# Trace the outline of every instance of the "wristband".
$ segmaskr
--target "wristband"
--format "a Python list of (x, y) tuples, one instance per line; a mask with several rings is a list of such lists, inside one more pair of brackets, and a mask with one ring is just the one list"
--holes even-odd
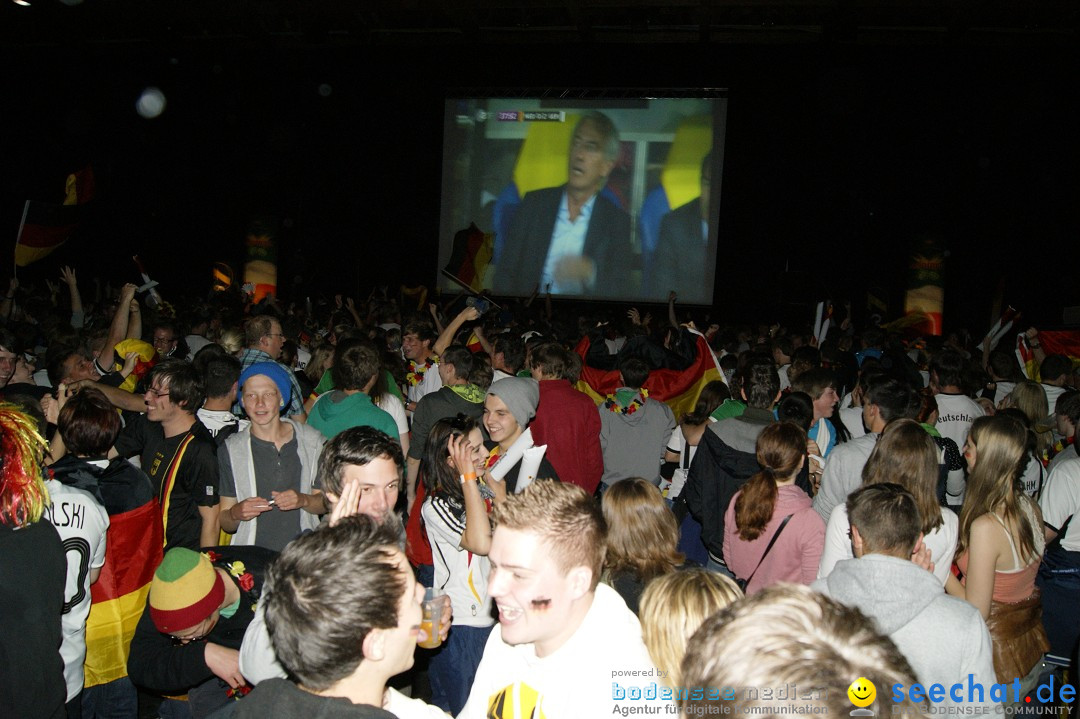
[(474, 472), (469, 472), (464, 474), (460, 475), (460, 480), (462, 484), (463, 484), (469, 481), (477, 481), (477, 474)]

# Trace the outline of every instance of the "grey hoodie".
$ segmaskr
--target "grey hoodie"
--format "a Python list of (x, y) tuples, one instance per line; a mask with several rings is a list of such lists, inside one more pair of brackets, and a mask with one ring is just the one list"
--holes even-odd
[[(989, 690), (996, 680), (993, 664), (991, 639), (981, 614), (973, 605), (944, 593), (941, 583), (930, 573), (910, 561), (880, 554), (868, 554), (861, 558), (839, 561), (828, 576), (813, 583), (811, 588), (847, 605), (855, 607), (874, 620), (880, 631), (893, 641), (908, 660), (923, 687), (942, 684), (946, 694), (940, 706), (981, 703), (968, 701), (968, 674), (973, 675), (971, 682), (982, 685), (984, 692), (982, 705), (997, 705), (990, 699)], [(962, 684), (959, 703), (948, 695), (952, 684)], [(891, 696), (891, 689), (878, 688), (882, 696)]]
[[(604, 485), (609, 486), (618, 481), (633, 477), (642, 477), (658, 485), (660, 481), (660, 467), (668, 441), (677, 425), (672, 411), (666, 404), (647, 397), (643, 403), (632, 412), (615, 412), (601, 404), (598, 409), (601, 421), (600, 442), (603, 454), (604, 470), (601, 480)], [(620, 388), (621, 392), (629, 388)]]

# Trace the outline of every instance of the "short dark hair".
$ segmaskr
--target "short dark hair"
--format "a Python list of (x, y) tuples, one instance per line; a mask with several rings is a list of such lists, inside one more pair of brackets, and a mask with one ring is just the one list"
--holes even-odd
[(896, 483), (887, 482), (863, 486), (847, 497), (846, 506), (850, 525), (858, 529), (866, 551), (906, 557), (910, 555), (915, 546), (922, 528), (922, 522), (915, 498), (908, 490)]
[(177, 327), (173, 322), (166, 320), (160, 320), (154, 324), (151, 331), (151, 336), (156, 330), (161, 329), (168, 330), (173, 336), (172, 341), (180, 340), (180, 334)]
[(321, 479), (324, 490), (340, 495), (343, 488), (343, 475), (345, 467), (354, 465), (363, 466), (376, 459), (383, 458), (392, 460), (400, 470), (404, 463), (400, 442), (381, 431), (365, 425), (344, 430), (331, 439), (324, 447), (319, 459), (318, 475)]
[(53, 354), (48, 360), (46, 369), (49, 381), (53, 387), (57, 386), (67, 378), (69, 370), (68, 363), (71, 358), (77, 356), (81, 357), (82, 353), (71, 347), (63, 348)]
[(114, 444), (121, 428), (120, 417), (115, 408), (100, 390), (92, 387), (86, 387), (69, 398), (64, 407), (60, 410), (57, 422), (58, 430), (68, 450), (75, 456), (99, 458), (106, 455)]
[(800, 427), (804, 431), (808, 431), (814, 421), (814, 410), (813, 401), (809, 394), (799, 391), (793, 391), (783, 398), (777, 408), (777, 421), (788, 421)]
[(829, 388), (837, 389), (838, 385), (835, 373), (828, 368), (819, 367), (809, 369), (799, 375), (791, 384), (793, 390), (804, 392), (813, 399), (817, 399)]
[(774, 362), (771, 357), (760, 354), (755, 354), (750, 357), (740, 373), (742, 390), (745, 394), (748, 406), (756, 408), (771, 408), (780, 390), (780, 379)]
[(241, 371), (242, 364), (239, 359), (227, 354), (209, 356), (204, 361), (200, 359), (205, 348), (196, 355), (194, 363), (197, 367), (201, 365), (201, 373), (207, 397), (216, 398), (227, 396), (234, 385), (238, 382)]
[(1016, 381), (1023, 379), (1023, 375), (1018, 364), (1014, 353), (1001, 350), (995, 350), (990, 353), (988, 360), (988, 367), (991, 372), (1001, 378), (1008, 381)]
[(904, 381), (883, 374), (873, 376), (865, 386), (865, 399), (871, 404), (878, 406), (881, 418), (886, 422), (901, 418), (907, 418), (912, 419), (916, 417), (921, 407), (921, 403), (914, 388)]
[(301, 536), (288, 544), (268, 569), (263, 592), (267, 628), (276, 654), (292, 680), (310, 689), (323, 690), (352, 674), (364, 659), (363, 642), (372, 629), (389, 629), (397, 626), (400, 598), (408, 586), (399, 565), (393, 561), (397, 553), (397, 532), (364, 514), (343, 518), (338, 523)]
[(782, 335), (773, 339), (773, 349), (779, 351), (784, 355), (790, 358), (794, 350), (793, 341), (788, 335)]
[(934, 354), (929, 365), (931, 375), (937, 375), (937, 386), (960, 386), (963, 380), (963, 374), (965, 363), (963, 356), (955, 350), (947, 349)]
[(333, 361), (330, 371), (335, 389), (344, 390), (362, 390), (380, 369), (380, 360), (378, 352), (369, 341), (361, 339), (339, 340), (334, 352)]
[(148, 376), (147, 383), (149, 387), (156, 381), (167, 386), (171, 401), (182, 408), (186, 412), (193, 414), (200, 408), (205, 400), (205, 388), (202, 380), (198, 373), (189, 361), (174, 359), (168, 359), (156, 364)]
[[(493, 341), (493, 353), (502, 353), (504, 365), (510, 369), (511, 373), (515, 373), (521, 369), (524, 363), (525, 357), (525, 349), (524, 342), (517, 336), (511, 333), (505, 333), (496, 336)], [(533, 357), (535, 357), (535, 348)]]
[(279, 322), (276, 318), (271, 315), (259, 315), (249, 319), (244, 326), (245, 342), (247, 347), (256, 347), (262, 338), (270, 334), (272, 330), (272, 326), (274, 322)]
[(1055, 414), (1066, 416), (1073, 425), (1080, 423), (1080, 391), (1072, 390), (1068, 390), (1060, 395), (1055, 407)]
[(638, 389), (642, 387), (649, 378), (650, 372), (648, 365), (641, 359), (631, 357), (622, 361), (619, 366), (619, 370), (622, 375), (625, 385), (632, 389)]
[(1043, 382), (1050, 380), (1056, 380), (1072, 371), (1072, 362), (1068, 356), (1061, 354), (1052, 354), (1045, 357), (1040, 366), (1040, 377)]
[(0, 350), (11, 352), (15, 354), (22, 354), (22, 348), (17, 338), (12, 332), (5, 328), (0, 328)]
[(471, 351), (465, 345), (450, 345), (443, 353), (439, 361), (447, 365), (453, 366), (456, 378), (468, 380), (473, 371), (474, 365), (474, 358)]
[(565, 379), (568, 367), (568, 353), (562, 346), (555, 342), (548, 341), (533, 347), (529, 357), (530, 361), (530, 369), (539, 369), (543, 374), (545, 379)]
[(433, 326), (430, 322), (418, 319), (409, 322), (402, 328), (402, 337), (411, 334), (416, 335), (420, 341), (426, 341), (434, 343), (438, 336)]

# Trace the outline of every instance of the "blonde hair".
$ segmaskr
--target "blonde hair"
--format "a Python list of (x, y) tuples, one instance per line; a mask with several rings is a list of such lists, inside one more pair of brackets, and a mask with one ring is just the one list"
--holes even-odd
[(976, 449), (976, 463), (969, 476), (965, 497), (959, 520), (958, 555), (962, 554), (968, 545), (972, 523), (983, 514), (1000, 512), (1006, 526), (1016, 526), (1020, 558), (1028, 564), (1040, 555), (1035, 543), (1035, 530), (1043, 531), (1033, 526), (1023, 505), (1038, 515), (1036, 505), (1022, 492), (1022, 476), (1031, 457), (1027, 449), (1028, 431), (1019, 420), (1006, 414), (999, 414), (992, 417), (980, 417), (973, 422), (967, 439)]
[(235, 356), (244, 348), (244, 334), (239, 328), (231, 327), (221, 330), (217, 343), (224, 348), (228, 354)]
[(1024, 380), (1017, 383), (1011, 392), (1005, 397), (1005, 405), (1020, 410), (1028, 420), (1030, 426), (1034, 433), (1036, 445), (1035, 451), (1037, 456), (1041, 456), (1051, 440), (1050, 428), (1046, 426), (1046, 421), (1050, 414), (1048, 401), (1045, 391), (1040, 384), (1029, 380)]
[[(766, 710), (777, 702), (759, 698), (758, 688), (797, 684), (800, 703), (825, 707), (830, 715), (848, 715), (852, 708), (847, 691), (854, 678), (865, 677), (877, 687), (878, 716), (889, 702), (887, 688), (895, 684), (911, 685), (917, 679), (906, 659), (889, 639), (880, 635), (866, 615), (798, 584), (777, 584), (725, 608), (706, 620), (692, 637), (682, 664), (682, 685), (676, 691), (684, 713), (688, 708), (730, 706), (733, 700), (743, 713), (751, 706), (764, 710), (758, 717), (789, 716)], [(731, 688), (732, 697), (725, 698), (688, 691), (698, 688)], [(907, 696), (904, 705), (915, 706)]]
[(666, 673), (664, 680), (670, 687), (681, 686), (680, 666), (691, 636), (708, 617), (743, 597), (743, 593), (735, 582), (727, 576), (701, 568), (693, 568), (660, 576), (648, 584), (641, 598), (639, 616), (642, 628), (642, 637), (654, 664)]
[(613, 484), (603, 496), (601, 507), (607, 530), (606, 570), (610, 573), (627, 572), (646, 582), (658, 576), (673, 571), (685, 558), (676, 549), (679, 537), (678, 523), (672, 511), (667, 507), (658, 488), (644, 478), (629, 478)]
[(599, 583), (604, 563), (606, 546), (604, 519), (593, 498), (577, 485), (550, 480), (536, 480), (520, 493), (509, 497), (501, 504), (495, 506), (492, 515), (493, 526), (537, 534), (545, 541), (561, 571), (568, 572), (575, 567), (584, 566), (592, 570), (591, 590)]
[(943, 525), (942, 513), (937, 496), (940, 469), (938, 448), (931, 436), (920, 424), (910, 419), (898, 419), (887, 424), (863, 468), (862, 474), (863, 486), (888, 482), (899, 484), (913, 495), (920, 515), (923, 533), (928, 534)]

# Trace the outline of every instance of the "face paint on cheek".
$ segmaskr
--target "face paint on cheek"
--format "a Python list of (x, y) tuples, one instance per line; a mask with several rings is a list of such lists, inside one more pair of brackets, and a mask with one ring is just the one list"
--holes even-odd
[(531, 600), (531, 605), (534, 609), (539, 610), (546, 610), (550, 608), (551, 602), (551, 598), (539, 598)]

